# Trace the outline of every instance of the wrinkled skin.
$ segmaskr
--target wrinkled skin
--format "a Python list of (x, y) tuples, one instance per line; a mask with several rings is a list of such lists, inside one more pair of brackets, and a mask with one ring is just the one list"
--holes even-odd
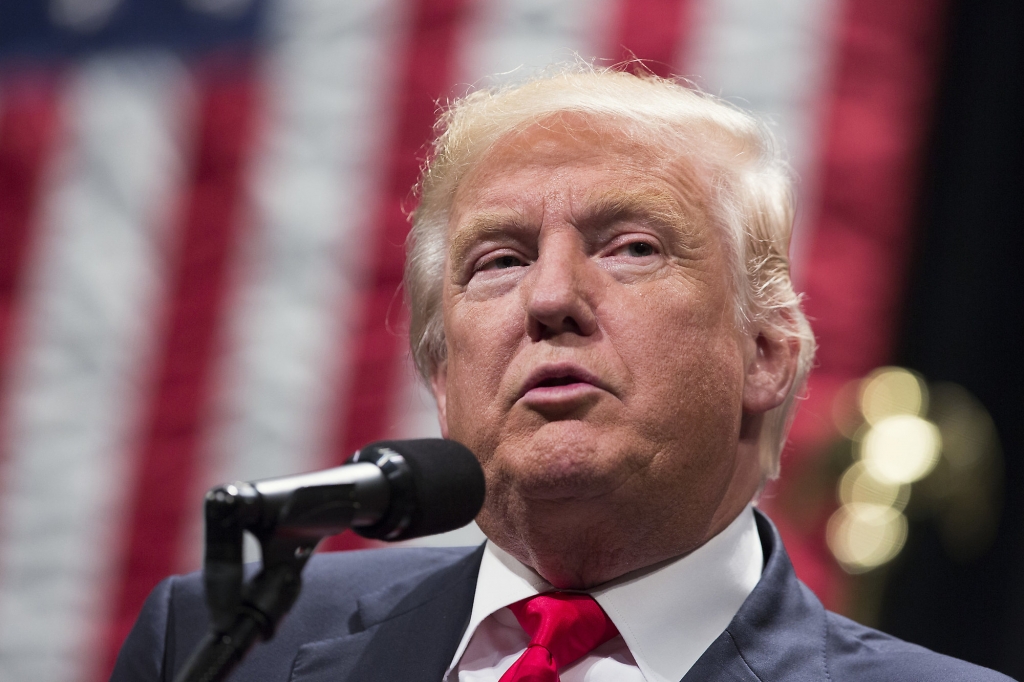
[(737, 328), (732, 287), (722, 235), (706, 218), (700, 193), (687, 179), (692, 166), (657, 149), (621, 140), (611, 126), (556, 124), (532, 127), (496, 144), (458, 186), (449, 234), (443, 301), (448, 360), (432, 377), (443, 434), (466, 444), (480, 458), (488, 483), (487, 502), (477, 521), (488, 537), (559, 588), (585, 588), (695, 549), (725, 528), (754, 496), (761, 482), (757, 445), (763, 413), (781, 403), (793, 378), (796, 350), (790, 342)]

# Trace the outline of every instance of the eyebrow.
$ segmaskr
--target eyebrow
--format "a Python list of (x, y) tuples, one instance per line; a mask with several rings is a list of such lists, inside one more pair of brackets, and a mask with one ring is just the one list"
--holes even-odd
[(685, 213), (677, 198), (668, 193), (653, 189), (645, 189), (637, 191), (609, 191), (585, 200), (586, 208), (576, 220), (577, 226), (583, 229), (598, 230), (618, 221), (636, 219), (653, 222), (658, 226), (676, 231), (688, 224)]
[(449, 248), (449, 261), (454, 264), (460, 264), (465, 257), (467, 252), (477, 243), (490, 239), (507, 238), (510, 233), (522, 233), (527, 231), (529, 227), (528, 220), (521, 212), (512, 210), (506, 211), (490, 211), (477, 213), (463, 226), (459, 228), (452, 238)]

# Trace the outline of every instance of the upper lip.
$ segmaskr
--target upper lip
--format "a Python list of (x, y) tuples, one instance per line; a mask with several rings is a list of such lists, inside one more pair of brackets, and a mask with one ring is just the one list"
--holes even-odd
[(573, 379), (580, 383), (587, 383), (605, 390), (609, 390), (605, 383), (593, 373), (574, 363), (563, 363), (544, 364), (532, 370), (523, 384), (518, 397), (521, 398), (532, 389), (549, 380), (566, 378)]

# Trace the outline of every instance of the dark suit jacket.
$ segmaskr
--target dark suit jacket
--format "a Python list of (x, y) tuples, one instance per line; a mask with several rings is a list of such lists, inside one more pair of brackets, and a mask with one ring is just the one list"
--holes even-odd
[[(271, 642), (257, 644), (229, 680), (240, 682), (345, 682), (438, 682), (449, 665), (470, 616), (483, 548), (467, 549), (388, 549), (314, 556), (305, 570), (303, 593)], [(1008, 681), (1003, 675), (929, 651), (868, 628), (825, 610), (815, 596), (797, 579), (773, 524), (758, 512), (757, 523), (765, 553), (765, 565), (761, 579), (730, 624), (683, 679), (756, 682), (845, 681)], [(154, 590), (120, 653), (111, 682), (171, 682), (208, 626), (199, 575), (167, 578)]]

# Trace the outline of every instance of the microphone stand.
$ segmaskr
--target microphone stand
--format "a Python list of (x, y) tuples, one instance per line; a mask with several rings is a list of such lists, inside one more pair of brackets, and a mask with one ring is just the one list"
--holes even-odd
[[(353, 476), (337, 478), (338, 468), (303, 476), (306, 485), (281, 487), (275, 483), (292, 477), (218, 486), (206, 493), (204, 508), (206, 530), (203, 581), (211, 619), (211, 628), (174, 682), (220, 682), (226, 678), (259, 637), (265, 640), (272, 638), (277, 625), (297, 600), (301, 589), (301, 572), (321, 540), (357, 524), (365, 537), (389, 539), (406, 528), (415, 505), (411, 469), (401, 454), (382, 446), (364, 448), (353, 456), (349, 463), (378, 472), (378, 477)], [(247, 529), (261, 542), (262, 570), (247, 584), (243, 584), (243, 534)], [(383, 515), (373, 512), (373, 508), (386, 509)], [(374, 501), (364, 510), (366, 499)]]
[[(174, 682), (220, 682), (228, 676), (258, 638), (271, 639), (278, 624), (298, 598), (302, 586), (301, 572), (321, 539), (355, 526), (363, 537), (390, 540), (400, 536), (408, 528), (417, 504), (412, 470), (405, 458), (382, 441), (358, 451), (346, 466), (301, 476), (302, 482), (296, 487), (295, 477), (222, 485), (208, 491), (204, 504), (206, 531), (203, 582), (211, 619), (211, 628)], [(247, 584), (243, 584), (243, 532), (252, 532), (261, 544), (263, 569)], [(376, 476), (365, 476), (349, 466), (372, 470)], [(481, 502), (483, 493), (482, 472), (478, 473)], [(350, 475), (338, 477), (343, 467)], [(465, 455), (475, 464), (471, 452)]]
[(301, 572), (322, 537), (300, 534), (280, 537), (271, 532), (255, 533), (262, 546), (263, 568), (243, 589), (242, 546), (244, 529), (259, 521), (255, 503), (259, 495), (251, 485), (239, 483), (216, 487), (207, 493), (205, 504), (206, 540), (203, 576), (207, 601), (211, 614), (211, 628), (174, 682), (220, 682), (226, 678), (260, 636), (264, 640), (271, 638), (279, 621), (295, 602), (301, 589)]

